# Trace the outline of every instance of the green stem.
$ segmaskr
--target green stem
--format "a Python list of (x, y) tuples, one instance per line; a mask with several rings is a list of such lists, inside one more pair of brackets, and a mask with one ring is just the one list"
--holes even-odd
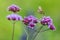
[(49, 30), (51, 29), (46, 29), (42, 31), (39, 32), (44, 32)]
[(33, 38), (33, 40), (35, 40), (36, 37), (39, 33), (43, 27), (42, 25), (39, 29), (36, 29), (38, 30), (34, 32), (36, 32)]
[(31, 32), (30, 30), (32, 29), (30, 29), (26, 27), (25, 26), (25, 30), (27, 37), (27, 39), (25, 40), (31, 40), (32, 39)]
[(14, 40), (14, 34), (15, 26), (15, 22), (13, 22), (13, 26), (12, 33), (12, 40)]
[(25, 25), (24, 29), (27, 36), (27, 39), (25, 40), (28, 40), (28, 35), (29, 37), (27, 27)]

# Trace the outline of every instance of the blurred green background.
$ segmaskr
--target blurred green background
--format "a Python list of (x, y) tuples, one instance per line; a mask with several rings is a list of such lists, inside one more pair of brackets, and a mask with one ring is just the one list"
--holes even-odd
[[(41, 6), (46, 13), (47, 16), (51, 16), (51, 17), (53, 20), (54, 24), (56, 28), (56, 31), (48, 31), (40, 34), (39, 37), (40, 37), (39, 39), (38, 36), (36, 40), (60, 40), (60, 0), (0, 0), (0, 40), (11, 40), (12, 32), (12, 22), (7, 20), (6, 17), (8, 14), (11, 14), (11, 12), (7, 11), (8, 6), (12, 5), (10, 4), (15, 4), (22, 8), (22, 9), (19, 13), (20, 15), (24, 17), (25, 16), (27, 15), (27, 11), (31, 9), (35, 12), (35, 16), (39, 18), (40, 18), (41, 14), (40, 16), (39, 13), (37, 13), (38, 6)], [(20, 38), (21, 36), (24, 32), (24, 30), (22, 22), (17, 21), (19, 22), (16, 23), (15, 32), (14, 40), (19, 40), (19, 36)]]

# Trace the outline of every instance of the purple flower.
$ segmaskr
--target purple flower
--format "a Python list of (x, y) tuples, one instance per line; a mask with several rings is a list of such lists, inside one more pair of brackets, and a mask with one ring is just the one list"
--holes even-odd
[(27, 19), (29, 18), (24, 18), (23, 22), (26, 26), (27, 25), (29, 24), (30, 20)]
[(42, 26), (43, 25), (47, 25), (51, 23), (52, 23), (52, 19), (48, 16), (46, 16), (48, 17), (44, 16), (41, 21)]
[(32, 22), (30, 22), (28, 26), (28, 27), (33, 29), (34, 28), (36, 24)]
[(15, 13), (8, 15), (7, 18), (9, 20), (15, 20), (13, 21), (18, 20), (22, 20), (22, 17), (17, 14), (13, 14)]
[(30, 16), (24, 18), (23, 22), (25, 23), (23, 24), (29, 24), (30, 22), (37, 23), (38, 22), (36, 18), (34, 16), (30, 15)]
[(48, 25), (48, 26), (51, 30), (55, 30), (56, 29), (54, 25), (52, 24)]
[(37, 19), (35, 19), (34, 18), (33, 23), (38, 23)]
[(28, 15), (28, 19), (34, 23), (37, 23), (38, 22), (37, 18), (33, 17), (35, 16), (30, 15), (29, 17)]
[(15, 12), (19, 12), (21, 8), (20, 8), (17, 6), (13, 4), (14, 5), (9, 6), (8, 9), (10, 11)]
[(53, 24), (52, 20), (49, 16), (45, 17), (47, 16), (44, 16), (41, 21), (41, 24), (44, 25), (48, 25), (48, 28), (52, 29), (50, 30), (55, 30), (55, 26)]
[(34, 16), (30, 15), (30, 16), (24, 18), (23, 22), (24, 24), (30, 26), (28, 27), (33, 28), (38, 21)]

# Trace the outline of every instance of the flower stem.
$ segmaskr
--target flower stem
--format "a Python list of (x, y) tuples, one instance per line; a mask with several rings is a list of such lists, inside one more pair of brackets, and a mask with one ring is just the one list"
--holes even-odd
[(28, 32), (27, 27), (24, 27), (25, 32), (27, 36), (26, 40), (28, 40)]
[(12, 40), (14, 40), (14, 34), (15, 26), (15, 22), (13, 22), (13, 26), (12, 33)]
[(49, 30), (51, 29), (46, 29), (42, 31), (39, 32), (44, 32)]
[(34, 40), (39, 33), (43, 27), (42, 25), (39, 29), (37, 29), (36, 33), (33, 38), (33, 40)]

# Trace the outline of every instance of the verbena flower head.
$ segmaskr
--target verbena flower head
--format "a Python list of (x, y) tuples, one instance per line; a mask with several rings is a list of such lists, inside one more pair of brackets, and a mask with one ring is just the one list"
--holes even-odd
[(47, 16), (44, 16), (41, 21), (42, 26), (43, 25), (47, 25), (49, 29), (54, 30), (55, 30), (55, 26), (53, 24), (52, 20), (49, 16), (45, 17)]
[(52, 23), (52, 19), (48, 16), (46, 17), (45, 15), (41, 20), (41, 24), (43, 25), (47, 25)]
[(55, 30), (56, 29), (54, 25), (53, 24), (49, 24), (48, 27), (49, 28), (52, 30)]
[(34, 16), (30, 15), (30, 16), (24, 18), (23, 22), (24, 24), (29, 26), (31, 28), (35, 26), (35, 25), (38, 21)]
[(13, 4), (7, 8), (9, 9), (7, 10), (14, 12), (19, 12), (21, 8), (20, 9), (17, 5)]
[(22, 17), (17, 14), (13, 14), (15, 13), (8, 15), (7, 18), (9, 20), (17, 21), (18, 20), (22, 20)]

